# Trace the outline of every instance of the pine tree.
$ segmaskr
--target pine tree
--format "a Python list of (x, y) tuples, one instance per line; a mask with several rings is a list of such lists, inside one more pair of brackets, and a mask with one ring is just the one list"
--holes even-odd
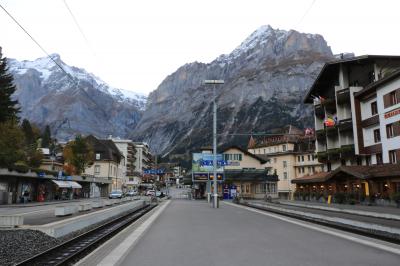
[(13, 82), (13, 76), (8, 73), (7, 62), (6, 58), (0, 58), (0, 123), (12, 120), (18, 121), (18, 114), (21, 110), (17, 107), (18, 101), (12, 99), (12, 94), (15, 92), (16, 88)]
[(25, 136), (25, 140), (26, 146), (31, 147), (35, 144), (35, 138), (32, 127), (30, 123), (27, 119), (24, 119), (21, 126)]
[(47, 125), (45, 128), (45, 130), (42, 136), (42, 140), (41, 147), (44, 148), (49, 148), (51, 140), (51, 134), (50, 127)]

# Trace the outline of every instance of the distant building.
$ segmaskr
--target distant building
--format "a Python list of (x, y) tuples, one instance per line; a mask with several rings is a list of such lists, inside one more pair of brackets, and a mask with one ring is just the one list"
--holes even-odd
[[(278, 177), (271, 172), (271, 167), (268, 166), (268, 160), (264, 159), (237, 146), (231, 146), (222, 150), (223, 157), (227, 164), (224, 168), (225, 182), (234, 185), (236, 188), (238, 194), (245, 198), (262, 199), (267, 195), (275, 199), (278, 196), (277, 191), (277, 185)], [(223, 186), (221, 186), (221, 194), (222, 190)]]
[(134, 146), (137, 152), (136, 155), (135, 167), (135, 171), (137, 171), (141, 173), (146, 169), (152, 168), (151, 167), (153, 162), (151, 152), (150, 154), (149, 146), (147, 143), (143, 142), (134, 142)]
[(271, 168), (272, 173), (277, 174), (279, 179), (278, 186), (278, 193), (280, 198), (289, 198), (295, 189), (295, 185), (291, 183), (292, 180), (306, 175), (312, 175), (316, 173), (321, 172), (323, 168), (323, 164), (318, 162), (315, 152), (315, 139), (311, 130), (310, 135), (306, 135), (304, 131), (290, 125), (283, 129), (281, 133), (266, 136), (252, 137), (249, 142), (248, 151), (253, 154), (268, 160), (266, 167)]
[(122, 167), (123, 171), (123, 176), (124, 180), (123, 182), (124, 186), (128, 189), (135, 189), (141, 183), (142, 177), (141, 173), (136, 171), (136, 163), (137, 159), (136, 156), (137, 150), (136, 152), (135, 146), (132, 140), (121, 139), (117, 138), (110, 138), (115, 144), (119, 150), (125, 157), (125, 163)]
[[(125, 162), (125, 158), (119, 150), (112, 140), (106, 140), (98, 139), (90, 134), (86, 139), (91, 146), (92, 144), (94, 155), (94, 163), (86, 168), (84, 174), (98, 178), (104, 178), (113, 182), (111, 187), (108, 186), (106, 190), (103, 188), (99, 189), (101, 196), (107, 196), (109, 192), (113, 189), (122, 189), (124, 180), (123, 169)], [(91, 188), (91, 193), (97, 193), (93, 190), (98, 191), (98, 188)], [(97, 185), (92, 183), (92, 187)]]

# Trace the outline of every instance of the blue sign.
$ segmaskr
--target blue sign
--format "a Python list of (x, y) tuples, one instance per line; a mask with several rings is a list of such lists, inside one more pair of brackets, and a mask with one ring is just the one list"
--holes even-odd
[(165, 170), (163, 169), (149, 169), (142, 171), (146, 174), (164, 174), (165, 172)]
[[(203, 160), (203, 158), (200, 162), (200, 165), (203, 166), (213, 166), (213, 160)], [(217, 160), (217, 165), (220, 166), (224, 166), (228, 165), (228, 162), (224, 160)]]

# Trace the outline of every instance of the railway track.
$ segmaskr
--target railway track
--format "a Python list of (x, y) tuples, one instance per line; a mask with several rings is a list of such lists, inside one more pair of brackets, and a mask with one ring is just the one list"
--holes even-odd
[(156, 206), (156, 204), (148, 204), (135, 211), (114, 219), (108, 222), (63, 243), (16, 264), (17, 265), (31, 266), (35, 265), (71, 265), (92, 251), (100, 245), (141, 217)]

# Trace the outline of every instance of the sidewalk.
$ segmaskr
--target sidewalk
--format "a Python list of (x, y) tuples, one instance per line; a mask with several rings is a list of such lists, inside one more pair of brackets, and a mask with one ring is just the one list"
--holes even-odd
[(343, 212), (376, 217), (393, 219), (389, 217), (395, 217), (393, 218), (400, 221), (400, 208), (391, 207), (375, 206), (358, 205), (338, 204), (329, 204), (317, 202), (301, 201), (297, 201), (279, 200), (275, 203), (283, 204), (281, 205), (299, 206), (307, 208), (320, 209), (334, 211), (339, 212)]
[(41, 202), (32, 202), (26, 203), (6, 204), (0, 204), (0, 208), (5, 208), (32, 207), (50, 205), (61, 204), (66, 203), (77, 202), (86, 201), (90, 201), (98, 199), (106, 199), (106, 197), (101, 197), (99, 198), (87, 198), (68, 200), (57, 200)]

